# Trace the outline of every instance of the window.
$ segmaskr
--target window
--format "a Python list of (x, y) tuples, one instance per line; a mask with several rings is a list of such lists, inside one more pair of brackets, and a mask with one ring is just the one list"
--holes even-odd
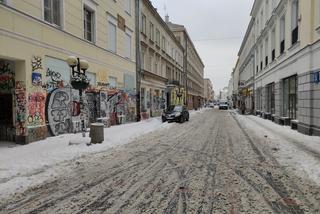
[(263, 43), (260, 47), (260, 71), (264, 70), (263, 69)]
[[(44, 0), (44, 19), (45, 21), (58, 26), (61, 26), (61, 5), (61, 0)], [(1, 2), (2, 2), (6, 3), (2, 0)]]
[(142, 15), (141, 20), (141, 32), (146, 35), (146, 17), (143, 13)]
[(117, 88), (117, 78), (110, 76), (109, 77), (109, 82), (110, 88)]
[(164, 36), (162, 36), (162, 48), (165, 52), (166, 50), (166, 40)]
[(293, 76), (292, 76), (283, 80), (283, 115), (284, 117), (288, 117), (292, 119), (296, 119), (297, 113), (297, 76), (295, 75)]
[(131, 0), (125, 0), (125, 10), (130, 16), (131, 14)]
[(84, 9), (84, 38), (89, 41), (92, 42), (94, 42), (94, 12), (85, 6)]
[(266, 68), (269, 62), (268, 55), (269, 51), (269, 50), (268, 46), (269, 48), (268, 44), (269, 42), (268, 38), (266, 38), (265, 43), (265, 64)]
[(265, 13), (266, 19), (265, 18), (266, 22), (269, 18), (269, 0), (266, 0), (266, 10), (265, 8), (266, 13), (266, 15)]
[(261, 19), (260, 17), (261, 21), (261, 32), (263, 30), (265, 25), (264, 18), (264, 13), (262, 9), (261, 14)]
[(86, 72), (86, 74), (88, 78), (89, 80), (90, 78), (90, 85), (92, 86), (96, 86), (96, 74), (91, 72)]
[(145, 52), (143, 49), (141, 52), (141, 65), (142, 69), (146, 69), (145, 62)]
[(273, 29), (271, 35), (271, 49), (272, 61), (276, 60), (275, 59), (275, 29)]
[(292, 45), (294, 45), (298, 40), (298, 0), (294, 0), (292, 3), (291, 20), (291, 30), (292, 36), (291, 34)]
[(112, 51), (112, 52), (116, 53), (116, 49), (117, 47), (116, 42), (117, 44), (117, 40), (116, 33), (117, 35), (116, 28), (116, 19), (110, 16), (108, 16), (108, 27), (107, 31), (108, 37), (108, 50)]
[(159, 29), (156, 29), (156, 43), (160, 48), (160, 33)]
[(149, 37), (153, 42), (154, 40), (154, 26), (152, 22), (150, 22), (150, 27), (149, 31), (150, 29), (149, 33)]
[(283, 54), (285, 49), (285, 17), (283, 16), (280, 21), (280, 54)]
[(125, 48), (126, 46), (125, 53), (125, 57), (129, 59), (131, 59), (131, 55), (132, 49), (131, 51), (132, 45), (131, 34), (126, 32), (125, 37), (125, 46), (126, 44)]

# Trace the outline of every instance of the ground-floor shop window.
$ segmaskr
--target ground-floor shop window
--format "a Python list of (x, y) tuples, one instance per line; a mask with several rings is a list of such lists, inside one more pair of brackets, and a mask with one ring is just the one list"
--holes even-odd
[(143, 88), (141, 88), (141, 111), (144, 112), (146, 111), (145, 100), (145, 89)]
[(267, 102), (266, 106), (267, 108), (267, 112), (273, 114), (275, 113), (275, 84), (273, 83), (269, 84), (266, 87), (267, 98)]
[(283, 80), (283, 115), (284, 117), (288, 117), (292, 119), (296, 119), (297, 113), (297, 76), (295, 75), (293, 76), (292, 76)]

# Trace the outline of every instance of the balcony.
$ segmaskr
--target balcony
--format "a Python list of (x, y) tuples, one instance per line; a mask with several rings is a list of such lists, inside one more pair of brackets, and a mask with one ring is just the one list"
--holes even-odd
[(180, 81), (176, 80), (169, 80), (168, 82), (167, 80), (167, 85), (171, 85), (180, 86)]

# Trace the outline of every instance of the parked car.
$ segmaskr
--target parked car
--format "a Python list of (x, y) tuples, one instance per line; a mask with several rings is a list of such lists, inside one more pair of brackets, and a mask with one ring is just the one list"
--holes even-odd
[(210, 108), (214, 108), (214, 103), (210, 103), (209, 106)]
[(182, 123), (186, 121), (189, 121), (189, 113), (186, 107), (181, 105), (171, 105), (173, 106), (168, 106), (170, 107), (166, 110), (164, 112), (162, 115), (162, 122), (167, 122), (165, 121), (172, 122), (178, 122)]
[(229, 106), (228, 101), (226, 100), (220, 100), (219, 103), (219, 110), (224, 109), (224, 110), (228, 110)]

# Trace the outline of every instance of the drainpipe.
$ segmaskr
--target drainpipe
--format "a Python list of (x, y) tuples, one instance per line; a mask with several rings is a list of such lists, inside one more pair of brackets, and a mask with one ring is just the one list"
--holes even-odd
[(140, 0), (135, 0), (135, 22), (136, 42), (136, 111), (137, 113), (136, 118), (137, 122), (141, 121), (141, 96), (141, 56), (140, 34)]
[(184, 32), (185, 43), (184, 58), (184, 65), (185, 79), (185, 83), (186, 97), (185, 104), (188, 108), (188, 86), (187, 79), (188, 81), (187, 68), (188, 64), (187, 62), (187, 58), (188, 54), (187, 53), (188, 40), (185, 30)]

